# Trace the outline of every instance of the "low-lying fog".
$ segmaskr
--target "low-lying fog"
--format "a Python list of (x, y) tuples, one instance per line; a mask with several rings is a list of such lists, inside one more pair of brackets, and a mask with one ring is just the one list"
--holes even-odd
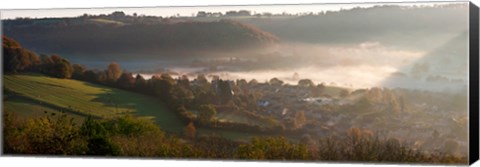
[[(298, 80), (307, 78), (318, 84), (322, 83), (352, 88), (388, 87), (393, 88), (397, 87), (404, 88), (443, 91), (465, 90), (467, 82), (467, 60), (466, 49), (453, 55), (447, 55), (448, 61), (441, 55), (432, 55), (436, 51), (416, 51), (400, 50), (385, 46), (378, 42), (365, 42), (354, 45), (324, 45), (302, 44), (285, 44), (279, 47), (277, 51), (256, 57), (247, 55), (243, 57), (227, 54), (223, 57), (207, 58), (183, 59), (143, 63), (127, 62), (119, 62), (123, 67), (135, 73), (139, 73), (148, 78), (162, 70), (170, 71), (173, 76), (186, 75), (193, 79), (198, 73), (204, 73), (208, 75), (217, 75), (221, 78), (230, 80), (241, 79), (249, 80), (253, 79), (263, 82), (275, 77), (279, 78), (289, 84), (297, 84)], [(438, 64), (438, 58), (443, 61)], [(295, 72), (298, 76), (294, 77)]]
[[(468, 81), (468, 61), (466, 33), (441, 41), (432, 42), (432, 46), (438, 46), (431, 50), (405, 49), (388, 46), (376, 41), (370, 41), (354, 44), (318, 44), (296, 43), (284, 43), (262, 52), (241, 52), (217, 53), (177, 57), (159, 55), (157, 60), (116, 61), (125, 69), (135, 74), (140, 73), (147, 79), (153, 75), (168, 71), (172, 76), (187, 75), (192, 79), (200, 73), (208, 74), (207, 76), (216, 75), (228, 80), (243, 79), (249, 80), (255, 79), (261, 83), (276, 77), (290, 84), (297, 84), (299, 79), (310, 79), (316, 84), (324, 83), (328, 85), (335, 85), (354, 89), (375, 87), (404, 88), (441, 91), (465, 91)], [(91, 68), (104, 69), (109, 62), (73, 62), (85, 64)]]

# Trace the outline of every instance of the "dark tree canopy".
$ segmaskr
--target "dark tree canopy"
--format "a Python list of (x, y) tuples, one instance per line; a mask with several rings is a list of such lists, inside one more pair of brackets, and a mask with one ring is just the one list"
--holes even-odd
[(135, 86), (135, 82), (136, 80), (132, 75), (131, 73), (122, 73), (122, 74), (118, 79), (116, 83), (118, 87), (125, 89), (130, 89), (134, 87)]
[(207, 123), (211, 121), (211, 120), (216, 114), (217, 113), (216, 110), (213, 105), (201, 105), (198, 110), (198, 117), (199, 121), (203, 123)]
[(3, 66), (5, 72), (12, 72), (14, 73), (24, 71), (33, 70), (37, 68), (37, 67), (40, 63), (40, 58), (34, 53), (26, 49), (22, 48), (20, 44), (14, 40), (5, 36), (2, 36), (3, 58)]
[(84, 74), (86, 70), (86, 67), (83, 65), (79, 64), (75, 64), (71, 67), (73, 68), (72, 78), (74, 79), (83, 80), (84, 78)]
[(312, 81), (309, 79), (302, 79), (298, 81), (298, 86), (305, 87), (313, 87), (314, 85), (313, 81)]
[(115, 62), (112, 62), (112, 63), (108, 65), (107, 72), (106, 70), (107, 80), (110, 82), (114, 82), (121, 76), (122, 72), (122, 70), (119, 64)]
[(275, 77), (276, 78), (272, 78), (269, 82), (270, 84), (275, 86), (279, 86), (283, 85), (284, 81), (281, 80)]

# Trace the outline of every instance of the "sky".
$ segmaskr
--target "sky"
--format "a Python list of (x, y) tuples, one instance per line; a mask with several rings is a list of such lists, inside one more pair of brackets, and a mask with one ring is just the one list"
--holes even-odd
[[(289, 1), (285, 0), (273, 1), (263, 1), (260, 3), (248, 0), (241, 3), (220, 3), (218, 2), (204, 3), (208, 1), (199, 1), (203, 3), (187, 3), (190, 1), (181, 1), (184, 3), (162, 3), (142, 5), (136, 4), (122, 3), (124, 0), (119, 0), (119, 2), (112, 5), (99, 3), (100, 4), (67, 4), (59, 7), (62, 3), (58, 2), (53, 6), (46, 6), (42, 3), (37, 6), (33, 6), (29, 3), (24, 5), (8, 5), (1, 7), (1, 19), (12, 19), (20, 17), (38, 18), (51, 17), (74, 17), (82, 15), (85, 13), (97, 15), (100, 14), (108, 14), (117, 11), (122, 11), (129, 15), (136, 13), (142, 15), (169, 17), (179, 14), (181, 16), (190, 16), (195, 15), (198, 11), (215, 12), (220, 12), (224, 13), (230, 10), (248, 10), (254, 13), (260, 13), (269, 12), (275, 14), (280, 14), (284, 12), (292, 14), (311, 12), (317, 13), (323, 11), (337, 11), (341, 9), (350, 9), (354, 7), (371, 7), (375, 5), (386, 4), (393, 4), (406, 6), (415, 5), (433, 5), (427, 2), (412, 4), (407, 1), (402, 1), (406, 3), (394, 3), (394, 1), (382, 1), (388, 3), (379, 3), (363, 1), (359, 4), (347, 3), (356, 1), (318, 1), (311, 0)], [(45, 0), (48, 2), (57, 0)], [(320, 5), (318, 3), (330, 3)], [(264, 5), (266, 4), (277, 4), (275, 5)], [(191, 6), (193, 5), (201, 5), (199, 6)], [(307, 4), (305, 5), (298, 5), (300, 4)]]

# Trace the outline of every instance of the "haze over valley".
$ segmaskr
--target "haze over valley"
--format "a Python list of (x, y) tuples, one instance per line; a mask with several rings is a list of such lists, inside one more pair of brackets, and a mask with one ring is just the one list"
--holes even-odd
[[(82, 126), (70, 125), (79, 137), (65, 142), (72, 144), (52, 154), (215, 158), (226, 159), (370, 161), (405, 162), (464, 163), (468, 154), (468, 19), (468, 3), (439, 3), (424, 5), (381, 5), (365, 4), (345, 9), (308, 11), (301, 13), (277, 13), (253, 11), (234, 7), (230, 10), (216, 12), (209, 8), (201, 8), (192, 16), (177, 15), (169, 17), (126, 13), (121, 10), (106, 14), (86, 13), (76, 17), (2, 19), (2, 41), (4, 60), (4, 110), (9, 119), (7, 152), (12, 153), (46, 153), (35, 147), (35, 140), (27, 140), (23, 143), (14, 141), (41, 132), (33, 127), (41, 126), (44, 112), (50, 122), (57, 115), (65, 114), (76, 119)], [(273, 142), (290, 149), (268, 150)], [(51, 123), (63, 127), (71, 127), (65, 122)], [(22, 124), (23, 117), (35, 121)], [(20, 119), (9, 114), (20, 114)]]

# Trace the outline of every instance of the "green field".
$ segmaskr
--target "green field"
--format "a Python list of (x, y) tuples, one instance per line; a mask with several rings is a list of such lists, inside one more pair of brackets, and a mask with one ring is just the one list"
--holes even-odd
[[(74, 118), (74, 121), (80, 123), (89, 115), (99, 118), (110, 118), (128, 113), (136, 116), (154, 120), (163, 130), (179, 134), (183, 132), (185, 125), (177, 116), (166, 108), (165, 104), (156, 98), (136, 93), (76, 80), (53, 78), (39, 74), (29, 73), (31, 74), (11, 75), (3, 75), (3, 82), (4, 86), (3, 95), (3, 110), (13, 112), (23, 117), (30, 118), (44, 116), (48, 114), (53, 115), (59, 115), (64, 113)], [(230, 139), (247, 141), (251, 136), (269, 136), (258, 133), (248, 133), (225, 130), (206, 128), (197, 128), (198, 135), (213, 134), (220, 135)], [(233, 116), (238, 119), (239, 115), (231, 115), (219, 114), (224, 119), (232, 119)], [(248, 120), (243, 119), (243, 122), (252, 122)], [(256, 123), (262, 125), (262, 123)]]
[(4, 85), (4, 111), (11, 111), (23, 116), (32, 117), (40, 116), (46, 112), (50, 114), (63, 112), (67, 113), (77, 119), (82, 119), (89, 115), (101, 118), (111, 118), (122, 114), (129, 113), (136, 116), (152, 119), (164, 130), (174, 132), (181, 132), (184, 127), (183, 123), (175, 114), (168, 111), (164, 104), (156, 98), (131, 92), (75, 80), (53, 78), (37, 74), (26, 74), (24, 75), (4, 75), (3, 79)]

